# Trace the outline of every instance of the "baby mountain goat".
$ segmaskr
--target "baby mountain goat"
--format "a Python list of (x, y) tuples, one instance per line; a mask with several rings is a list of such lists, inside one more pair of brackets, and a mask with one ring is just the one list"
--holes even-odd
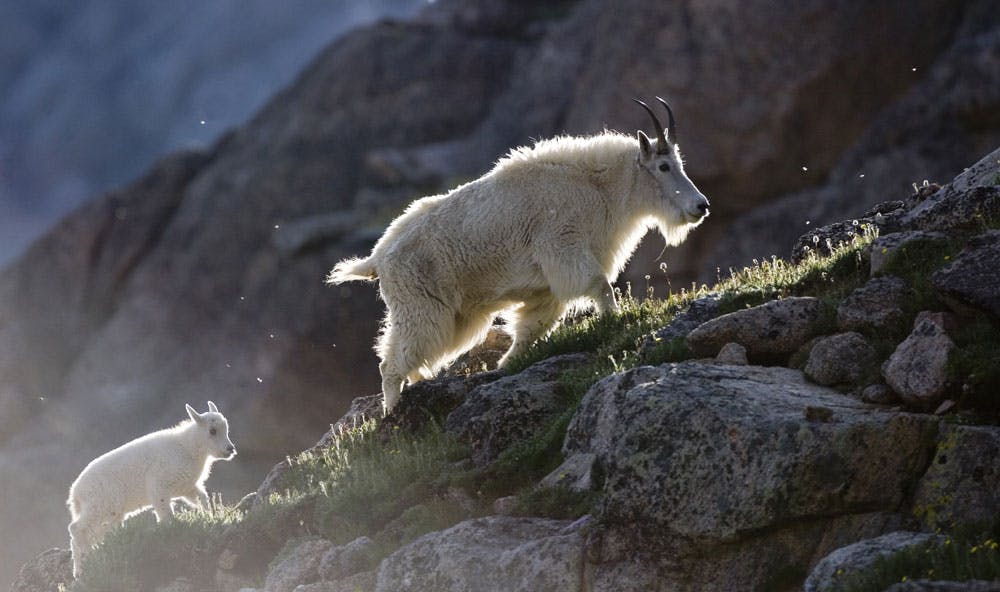
[(123, 445), (91, 461), (70, 487), (68, 503), (72, 519), (70, 531), (74, 578), (79, 576), (83, 557), (102, 540), (110, 529), (132, 515), (151, 506), (159, 522), (173, 517), (171, 500), (178, 497), (207, 509), (210, 502), (204, 484), (216, 459), (229, 460), (237, 453), (229, 436), (228, 423), (215, 404), (208, 401), (209, 412), (200, 414), (187, 404), (186, 409), (190, 418), (171, 428), (148, 434)]
[(552, 329), (574, 300), (592, 300), (599, 312), (618, 310), (612, 284), (648, 229), (656, 227), (669, 244), (676, 245), (708, 215), (709, 202), (685, 174), (676, 139), (674, 117), (666, 102), (658, 98), (668, 112), (669, 124), (665, 130), (647, 104), (637, 100), (654, 122), (655, 141), (639, 130), (636, 138), (609, 131), (590, 137), (559, 137), (510, 151), (489, 173), (444, 195), (426, 197), (413, 202), (387, 229), (368, 257), (342, 260), (330, 273), (327, 282), (335, 284), (353, 280), (380, 280), (380, 292), (388, 310), (377, 345), (386, 413), (397, 404), (404, 381), (431, 377), (442, 367), (483, 340), (495, 317), (502, 311), (513, 329), (513, 344), (501, 361), (502, 365)]

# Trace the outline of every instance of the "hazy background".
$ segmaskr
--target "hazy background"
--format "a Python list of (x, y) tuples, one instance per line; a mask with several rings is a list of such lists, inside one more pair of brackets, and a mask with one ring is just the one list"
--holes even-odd
[(316, 53), (346, 29), (389, 15), (402, 17), (412, 13), (422, 0), (294, 0), (275, 2), (268, 0), (172, 0), (166, 3), (141, 0), (113, 3), (84, 0), (33, 0), (0, 2), (0, 265), (5, 264), (63, 215), (89, 197), (126, 182), (143, 172), (156, 157), (181, 147), (204, 147), (257, 110), (276, 90), (289, 83)]
[(787, 254), (794, 239), (818, 225), (857, 216), (874, 203), (906, 197), (913, 181), (947, 180), (1000, 144), (1000, 16), (994, 0), (669, 0), (489, 0), (385, 1), (39, 2), (0, 3), (0, 259), (0, 442), (0, 587), (21, 563), (49, 546), (66, 546), (66, 489), (88, 460), (124, 442), (184, 418), (183, 405), (215, 401), (229, 418), (239, 457), (217, 465), (207, 486), (231, 503), (257, 486), (272, 464), (314, 443), (356, 397), (378, 391), (377, 361), (371, 348), (383, 310), (372, 284), (326, 287), (322, 278), (338, 259), (367, 252), (386, 225), (411, 200), (477, 177), (511, 148), (560, 133), (591, 134), (606, 128), (651, 133), (647, 116), (630, 99), (660, 95), (672, 101), (688, 173), (712, 202), (712, 215), (682, 246), (665, 250), (655, 235), (645, 240), (620, 281), (663, 293), (713, 279), (755, 258)]

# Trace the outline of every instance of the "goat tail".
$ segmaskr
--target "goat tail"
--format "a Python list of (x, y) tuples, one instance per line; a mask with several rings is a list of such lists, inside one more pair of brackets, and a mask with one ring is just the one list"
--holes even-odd
[(373, 256), (364, 259), (358, 258), (353, 258), (345, 259), (336, 264), (332, 271), (328, 275), (325, 281), (329, 284), (340, 284), (348, 281), (361, 280), (372, 281), (379, 278)]

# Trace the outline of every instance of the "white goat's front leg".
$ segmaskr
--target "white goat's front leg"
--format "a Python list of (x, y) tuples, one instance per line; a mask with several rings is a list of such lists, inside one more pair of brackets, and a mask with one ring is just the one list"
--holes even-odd
[(211, 501), (206, 489), (205, 489), (203, 485), (195, 485), (184, 497), (193, 502), (196, 502), (200, 509), (208, 511), (212, 511)]
[(594, 302), (599, 313), (610, 311), (618, 312), (619, 308), (615, 298), (614, 290), (608, 281), (599, 263), (592, 253), (581, 246), (566, 245), (565, 248), (541, 255), (539, 262), (544, 276), (554, 296), (561, 301), (565, 302), (581, 297), (587, 297)]
[(152, 497), (153, 505), (153, 511), (158, 522), (168, 522), (173, 519), (173, 510), (171, 502), (171, 496), (167, 492), (160, 490)]
[(502, 368), (513, 358), (521, 354), (537, 340), (547, 334), (554, 326), (565, 310), (565, 306), (550, 295), (544, 298), (533, 302), (528, 302), (522, 307), (513, 312), (513, 344), (500, 360), (498, 366)]

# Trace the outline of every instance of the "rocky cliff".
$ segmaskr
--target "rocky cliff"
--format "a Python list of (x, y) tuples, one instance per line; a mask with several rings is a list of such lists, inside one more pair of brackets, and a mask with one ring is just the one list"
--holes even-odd
[[(337, 259), (367, 250), (391, 216), (411, 199), (481, 173), (508, 148), (546, 135), (642, 127), (645, 117), (630, 101), (631, 96), (665, 95), (674, 105), (691, 176), (713, 201), (713, 217), (682, 247), (665, 254), (669, 278), (678, 287), (755, 256), (785, 253), (797, 235), (890, 198), (904, 199), (911, 180), (950, 178), (1000, 141), (997, 102), (998, 18), (988, 2), (780, 3), (508, 2), (438, 2), (407, 22), (386, 21), (352, 33), (327, 48), (298, 78), (253, 118), (206, 151), (172, 154), (131, 184), (94, 200), (71, 215), (0, 276), (0, 497), (8, 501), (0, 515), (0, 531), (29, 533), (2, 557), (12, 562), (65, 539), (64, 489), (89, 458), (141, 433), (175, 420), (183, 403), (212, 399), (229, 413), (242, 461), (216, 483), (229, 500), (254, 487), (272, 463), (311, 444), (358, 394), (377, 390), (376, 360), (370, 350), (381, 307), (368, 285), (328, 289), (320, 282)], [(640, 250), (628, 275), (638, 287), (647, 273), (664, 293), (654, 242)], [(782, 214), (754, 208), (776, 203)], [(25, 466), (45, 466), (25, 477)]]
[[(462, 372), (411, 386), (391, 416), (381, 418), (379, 396), (361, 397), (314, 447), (274, 467), (257, 490), (234, 507), (188, 512), (170, 526), (135, 517), (94, 553), (70, 591), (109, 589), (424, 592), (479, 590), (557, 591), (782, 590), (897, 590), (900, 580), (911, 590), (995, 591), (1000, 585), (1000, 403), (1000, 229), (1000, 147), (944, 187), (927, 184), (905, 200), (880, 203), (871, 215), (817, 229), (801, 240), (824, 245), (847, 224), (857, 229), (851, 239), (802, 255), (795, 265), (777, 259), (745, 269), (710, 292), (626, 302), (622, 313), (571, 322), (514, 362), (510, 372)], [(68, 578), (67, 550), (45, 552), (23, 568), (13, 590), (54, 589)]]

